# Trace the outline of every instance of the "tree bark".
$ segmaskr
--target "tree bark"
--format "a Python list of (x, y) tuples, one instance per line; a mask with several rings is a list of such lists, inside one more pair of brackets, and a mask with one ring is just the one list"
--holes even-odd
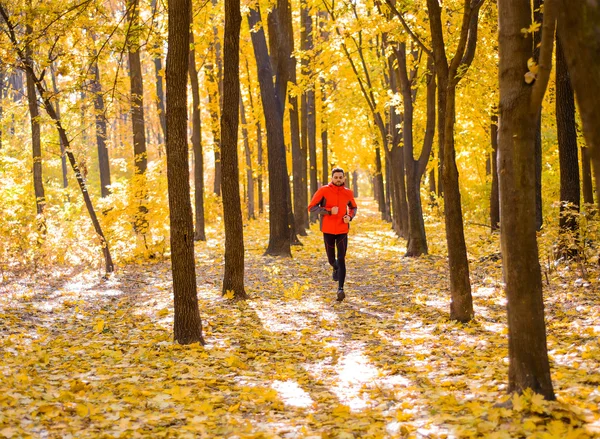
[(490, 132), (492, 149), (491, 168), (492, 183), (490, 197), (490, 223), (492, 231), (498, 230), (500, 225), (500, 210), (499, 197), (498, 174), (497, 158), (498, 156), (498, 116), (494, 113), (491, 117)]
[[(509, 348), (509, 381), (508, 392), (522, 392), (528, 388), (543, 395), (547, 399), (555, 399), (554, 395), (547, 352), (541, 275), (536, 238), (535, 195), (535, 139), (540, 100), (533, 100), (533, 88), (524, 81), (528, 59), (532, 56), (533, 42), (530, 35), (524, 35), (521, 29), (530, 27), (532, 20), (530, 3), (516, 0), (499, 0), (498, 5), (499, 27), (499, 74), (500, 84), (498, 173), (501, 210), (501, 247), (507, 300)], [(542, 65), (540, 70), (547, 67)]]
[(93, 75), (91, 90), (94, 95), (95, 123), (96, 133), (96, 139), (100, 177), (101, 195), (103, 198), (110, 195), (110, 188), (111, 182), (109, 158), (108, 149), (106, 145), (107, 131), (107, 125), (104, 102), (100, 81), (100, 74), (97, 60), (92, 66)]
[(432, 149), (435, 127), (435, 110), (436, 86), (433, 69), (433, 57), (428, 57), (427, 92), (427, 113), (426, 130), (423, 147), (419, 159), (414, 160), (413, 129), (413, 112), (412, 83), (409, 79), (406, 60), (406, 43), (401, 43), (396, 50), (396, 57), (398, 61), (398, 70), (403, 100), (404, 127), (403, 136), (407, 189), (408, 223), (408, 239), (406, 256), (419, 256), (428, 252), (420, 194), (420, 182)]
[(170, 0), (168, 4), (168, 49), (166, 65), (166, 137), (167, 171), (171, 238), (170, 236), (174, 300), (174, 339), (181, 344), (199, 343), (204, 344), (201, 321), (198, 307), (194, 253), (193, 227), (189, 180), (189, 168), (187, 138), (187, 81), (189, 65), (189, 45), (191, 0)]
[[(166, 121), (163, 83), (162, 50), (158, 42), (153, 45), (153, 61), (155, 69), (156, 104), (161, 129), (158, 134), (157, 139), (158, 144), (162, 144), (166, 135)], [(151, 0), (151, 5), (153, 12), (153, 19), (157, 14), (157, 0)], [(155, 20), (153, 25), (156, 26), (158, 25)], [(159, 147), (159, 153), (161, 150)], [(156, 36), (158, 39), (159, 35)]]
[(195, 53), (193, 29), (190, 27), (190, 40), (189, 63), (188, 72), (190, 79), (192, 94), (192, 135), (191, 139), (194, 158), (194, 180), (195, 192), (194, 196), (195, 218), (194, 241), (206, 241), (205, 226), (204, 197), (204, 161), (202, 143), (200, 96), (200, 91), (195, 58)]
[[(258, 31), (252, 32), (251, 37), (258, 68), (258, 73), (262, 104), (266, 123), (269, 184), (269, 244), (265, 254), (291, 257), (288, 209), (289, 197), (289, 182), (287, 170), (283, 129), (283, 115), (281, 111), (282, 107), (272, 80), (273, 75), (264, 32), (262, 26)], [(249, 28), (253, 29), (261, 20), (259, 7), (250, 10), (248, 17)], [(287, 184), (288, 190), (284, 190)]]
[[(67, 164), (66, 162), (67, 160), (65, 150), (65, 146), (59, 133), (58, 132), (59, 141), (61, 156), (61, 166), (62, 182), (63, 188), (67, 188), (68, 186)], [(53, 90), (56, 96), (58, 94), (58, 89), (57, 85), (56, 76), (54, 70), (51, 65), (51, 74)], [(55, 105), (55, 110), (58, 118), (60, 119), (61, 115), (60, 110), (60, 106), (58, 100)]]
[(143, 92), (143, 83), (140, 54), (139, 0), (128, 0), (127, 16), (129, 21), (128, 38), (128, 50), (130, 85), (131, 101), (131, 113), (134, 155), (134, 184), (136, 201), (139, 205), (134, 224), (135, 231), (143, 235), (147, 232), (148, 224), (146, 216), (148, 211), (146, 205), (147, 191), (145, 177), (147, 166), (147, 156), (144, 111)]
[(559, 231), (561, 239), (559, 239), (560, 254), (566, 257), (574, 257), (578, 254), (576, 243), (572, 241), (578, 231), (578, 217), (580, 205), (580, 191), (579, 164), (576, 126), (575, 121), (575, 111), (574, 96), (570, 81), (569, 75), (559, 36), (556, 36), (556, 77), (555, 81), (556, 93), (556, 115), (560, 170), (560, 196)]
[(254, 204), (254, 183), (252, 161), (252, 156), (249, 143), (247, 123), (243, 100), (240, 95), (240, 110), (242, 126), (242, 132), (245, 155), (246, 166), (245, 167), (246, 173), (247, 193), (246, 202), (248, 219), (255, 219)]
[(239, 187), (238, 151), (237, 147), (239, 122), (240, 89), (239, 74), (239, 40), (241, 23), (240, 0), (225, 0), (225, 6), (223, 100), (221, 123), (222, 142), (221, 155), (223, 175), (228, 176), (221, 182), (223, 197), (223, 213), (225, 229), (225, 263), (222, 294), (226, 294), (230, 291), (234, 291), (234, 299), (238, 300), (247, 298), (244, 286), (244, 257), (243, 224)]
[[(600, 92), (600, 40), (598, 36), (600, 32), (600, 4), (596, 1), (583, 1), (571, 2), (564, 0), (557, 0), (559, 5), (558, 30), (567, 64), (572, 86), (575, 93), (583, 125), (583, 131), (589, 151), (590, 157), (594, 164), (593, 168), (597, 190), (600, 189), (600, 114), (597, 107), (597, 97)], [(600, 207), (600, 196), (598, 202)]]
[(384, 193), (383, 179), (381, 158), (380, 147), (375, 147), (375, 166), (374, 185), (377, 203), (382, 216), (382, 220), (387, 221), (386, 216), (385, 191)]
[[(32, 71), (26, 70), (26, 82), (28, 103), (30, 115), (31, 125), (32, 152), (33, 164), (33, 179), (35, 202), (37, 215), (43, 215), (46, 201), (43, 182), (42, 167), (41, 142), (41, 133), (39, 109), (36, 94), (36, 86)], [(32, 56), (32, 49), (28, 43), (26, 49), (27, 63), (33, 65)], [(38, 226), (41, 232), (45, 230), (45, 220), (40, 217)], [(32, 35), (32, 30), (31, 26), (27, 25), (26, 30), (27, 35)]]
[(472, 61), (476, 47), (478, 14), (482, 1), (471, 4), (471, 0), (464, 1), (460, 39), (454, 56), (448, 65), (443, 35), (440, 3), (435, 0), (427, 0), (436, 72), (438, 80), (438, 124), (439, 128), (438, 137), (443, 148), (440, 149), (440, 158), (442, 162), (442, 181), (449, 266), (450, 266), (450, 285), (451, 295), (450, 318), (462, 322), (470, 321), (473, 317), (473, 308), (462, 213), (458, 171), (455, 159), (454, 135), (456, 87)]
[(582, 177), (583, 199), (584, 203), (589, 204), (594, 204), (593, 191), (592, 175), (591, 166), (591, 161), (588, 147), (581, 145), (582, 167)]

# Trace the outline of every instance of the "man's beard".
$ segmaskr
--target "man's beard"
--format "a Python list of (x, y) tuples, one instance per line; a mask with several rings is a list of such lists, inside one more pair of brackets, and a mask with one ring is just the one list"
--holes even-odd
[(344, 182), (341, 182), (337, 183), (339, 182), (334, 182), (334, 185), (339, 186), (337, 187), (342, 186), (344, 185)]

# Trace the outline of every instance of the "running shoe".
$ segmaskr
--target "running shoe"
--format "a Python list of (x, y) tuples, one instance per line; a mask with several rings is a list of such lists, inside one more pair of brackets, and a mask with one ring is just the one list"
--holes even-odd
[(344, 300), (345, 296), (344, 290), (340, 288), (337, 292), (337, 301), (340, 302)]

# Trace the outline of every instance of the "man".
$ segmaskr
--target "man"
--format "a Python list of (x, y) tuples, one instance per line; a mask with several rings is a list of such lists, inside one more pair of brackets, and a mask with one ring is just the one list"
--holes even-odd
[[(321, 187), (314, 195), (308, 207), (309, 212), (316, 212), (320, 217), (320, 228), (323, 233), (326, 252), (329, 264), (333, 267), (333, 280), (338, 282), (337, 301), (341, 302), (345, 299), (344, 286), (346, 271), (345, 258), (347, 247), (347, 236), (349, 229), (349, 224), (356, 215), (357, 207), (352, 190), (344, 188), (345, 178), (345, 173), (343, 169), (337, 167), (332, 170), (331, 182), (326, 186)], [(335, 254), (337, 248), (337, 260)]]

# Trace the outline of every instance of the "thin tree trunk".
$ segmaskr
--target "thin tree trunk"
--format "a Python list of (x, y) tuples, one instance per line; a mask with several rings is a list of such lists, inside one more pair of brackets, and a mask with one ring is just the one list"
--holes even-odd
[[(63, 188), (68, 188), (67, 164), (66, 162), (67, 160), (65, 152), (65, 146), (59, 133), (59, 141), (61, 157), (61, 164), (62, 184)], [(58, 94), (58, 89), (57, 85), (56, 76), (54, 70), (51, 65), (51, 75), (53, 90), (56, 96)], [(60, 111), (60, 105), (57, 99), (55, 106), (56, 113), (59, 120), (61, 116)]]
[[(157, 41), (153, 46), (153, 61), (155, 69), (156, 104), (161, 129), (157, 134), (157, 143), (162, 144), (166, 135), (166, 120), (164, 98), (162, 63), (162, 50), (159, 43)], [(157, 0), (151, 0), (151, 5), (153, 12), (153, 18), (158, 15), (157, 6)], [(153, 25), (158, 27), (158, 23), (154, 21)], [(159, 153), (161, 153), (161, 149), (159, 146)], [(157, 40), (159, 36), (157, 31)]]
[(109, 158), (108, 149), (106, 145), (107, 131), (107, 124), (105, 114), (105, 109), (100, 80), (99, 68), (96, 60), (92, 66), (93, 77), (92, 81), (91, 90), (94, 95), (95, 123), (96, 133), (96, 139), (100, 177), (101, 193), (102, 198), (110, 195), (110, 190), (111, 180)]
[[(33, 177), (36, 211), (38, 215), (43, 215), (45, 204), (45, 195), (42, 172), (41, 137), (40, 119), (38, 103), (36, 95), (36, 86), (32, 71), (26, 70), (27, 95), (31, 122), (32, 155), (33, 159)], [(33, 63), (32, 58), (32, 50), (28, 43), (26, 47), (27, 64), (31, 65)], [(38, 227), (40, 231), (44, 232), (46, 228), (45, 221), (40, 216)], [(32, 34), (32, 28), (27, 24), (26, 29), (27, 36)]]
[(374, 177), (376, 197), (378, 204), (379, 210), (382, 216), (382, 220), (387, 221), (386, 213), (385, 194), (383, 184), (383, 179), (381, 158), (380, 147), (375, 147), (375, 173)]
[(357, 198), (359, 195), (358, 182), (358, 175), (357, 171), (353, 171), (352, 174), (352, 190), (355, 198)]
[(589, 204), (594, 204), (593, 191), (592, 175), (591, 166), (591, 161), (588, 147), (581, 145), (582, 167), (582, 177), (583, 195), (584, 203)]
[[(498, 173), (501, 209), (501, 243), (505, 289), (508, 301), (509, 373), (508, 392), (523, 392), (527, 387), (549, 399), (555, 399), (551, 378), (547, 350), (541, 275), (536, 238), (535, 195), (535, 142), (537, 119), (542, 98), (534, 101), (534, 87), (536, 92), (543, 83), (540, 77), (533, 87), (523, 81), (526, 71), (527, 61), (532, 55), (534, 45), (531, 36), (523, 34), (521, 29), (530, 27), (532, 19), (530, 3), (514, 0), (499, 0), (498, 5), (499, 27), (499, 74), (500, 84)], [(544, 29), (543, 33), (551, 31), (554, 40), (553, 29)], [(545, 68), (549, 69), (547, 65), (542, 65), (540, 71)]]
[(195, 218), (194, 241), (206, 241), (205, 226), (204, 197), (204, 161), (202, 143), (200, 96), (200, 91), (195, 56), (194, 37), (192, 28), (190, 28), (190, 44), (188, 72), (190, 79), (192, 94), (192, 135), (191, 139), (194, 158), (194, 180), (195, 192), (194, 196)]
[(580, 190), (579, 167), (576, 124), (575, 123), (575, 111), (574, 96), (570, 81), (569, 75), (559, 36), (556, 36), (556, 115), (560, 170), (560, 195), (559, 232), (562, 239), (559, 239), (560, 254), (570, 258), (574, 257), (578, 254), (577, 245), (578, 217), (580, 209)]
[(147, 191), (145, 177), (147, 166), (147, 157), (143, 94), (143, 82), (140, 55), (139, 0), (128, 0), (128, 6), (127, 13), (129, 24), (128, 47), (131, 102), (131, 113), (134, 155), (134, 184), (136, 201), (139, 205), (134, 224), (135, 231), (145, 236), (148, 226), (148, 222), (146, 216), (148, 212), (146, 205)]
[(498, 148), (498, 117), (496, 113), (491, 116), (490, 132), (492, 149), (491, 167), (492, 183), (490, 197), (490, 219), (491, 231), (499, 230), (500, 220), (499, 187), (498, 186), (498, 168), (497, 164)]
[(194, 254), (193, 224), (190, 194), (188, 149), (187, 142), (187, 82), (189, 66), (189, 45), (191, 0), (170, 0), (168, 4), (168, 51), (166, 65), (166, 142), (168, 187), (171, 255), (174, 301), (174, 338), (179, 344), (204, 343), (201, 320), (198, 307)]
[[(535, 213), (536, 217), (536, 229), (540, 231), (543, 224), (543, 210), (542, 187), (542, 132), (541, 127), (542, 111), (542, 107), (540, 104), (538, 120), (536, 128), (535, 147), (535, 165), (536, 187), (536, 209)], [(533, 18), (536, 23), (542, 23), (543, 18), (543, 14), (542, 10), (543, 0), (533, 0)], [(533, 54), (533, 58), (536, 63), (539, 62), (539, 54), (541, 42), (541, 27), (538, 31), (533, 33), (534, 47)]]
[(222, 142), (221, 155), (223, 174), (228, 177), (222, 180), (223, 204), (223, 211), (225, 230), (225, 262), (222, 293), (224, 295), (233, 290), (235, 300), (248, 298), (244, 288), (244, 257), (243, 224), (239, 188), (238, 149), (237, 144), (238, 138), (240, 95), (239, 68), (239, 40), (241, 23), (240, 0), (225, 0), (223, 100), (221, 123)]
[(248, 219), (255, 219), (254, 206), (254, 184), (252, 164), (252, 156), (249, 143), (247, 123), (243, 100), (240, 95), (240, 111), (242, 126), (242, 133), (244, 146), (246, 166), (246, 175), (247, 191), (246, 202)]
[(450, 271), (450, 288), (451, 294), (450, 319), (467, 323), (474, 315), (464, 232), (458, 171), (455, 158), (454, 129), (456, 109), (456, 87), (472, 61), (475, 51), (477, 36), (478, 14), (482, 1), (473, 4), (470, 0), (464, 0), (463, 7), (461, 33), (456, 52), (449, 65), (444, 42), (440, 3), (435, 0), (427, 0), (436, 72), (438, 80), (438, 123), (439, 129), (438, 136), (441, 140), (440, 158), (442, 162), (442, 183), (444, 198), (444, 207), (448, 256)]
[[(258, 68), (258, 72), (262, 104), (266, 122), (269, 184), (269, 244), (265, 254), (272, 255), (291, 256), (289, 221), (289, 181), (286, 162), (283, 129), (283, 115), (281, 111), (282, 107), (279, 97), (273, 84), (273, 75), (264, 32), (261, 27), (257, 32), (252, 32), (251, 37)], [(260, 10), (251, 8), (248, 17), (249, 28), (253, 29), (255, 25), (261, 21)]]
[(257, 186), (258, 196), (259, 210), (259, 214), (263, 214), (264, 210), (263, 180), (264, 171), (263, 154), (262, 129), (260, 119), (256, 123), (257, 147), (257, 157), (258, 167)]
[[(594, 163), (593, 169), (596, 182), (596, 189), (600, 188), (600, 119), (597, 106), (597, 97), (600, 92), (600, 81), (598, 77), (598, 72), (600, 68), (600, 39), (598, 39), (598, 24), (600, 20), (600, 5), (597, 1), (579, 2), (568, 2), (564, 0), (558, 0), (559, 7), (558, 30), (567, 63), (570, 80), (576, 96), (583, 125), (583, 131), (586, 141), (590, 158)], [(586, 202), (593, 197), (588, 193)], [(597, 201), (600, 207), (600, 197), (597, 197)], [(586, 178), (584, 173), (584, 183)]]

